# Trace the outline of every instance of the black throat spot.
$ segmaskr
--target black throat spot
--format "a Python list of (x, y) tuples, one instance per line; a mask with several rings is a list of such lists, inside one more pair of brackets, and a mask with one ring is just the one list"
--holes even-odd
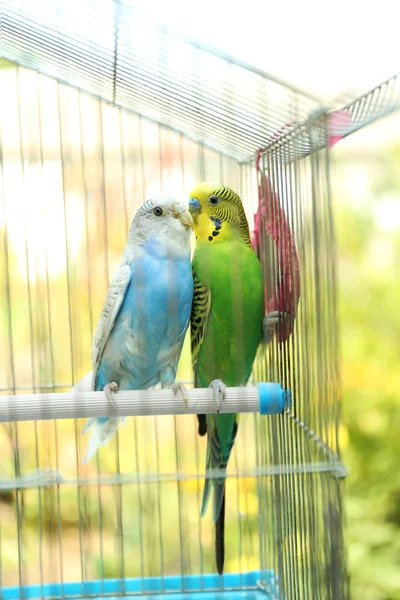
[(218, 236), (222, 227), (222, 221), (218, 217), (210, 216), (210, 219), (213, 223), (215, 227), (214, 228), (211, 235), (208, 236), (208, 240), (211, 242), (217, 236)]
[(220, 232), (216, 229), (215, 228), (212, 232), (212, 235), (208, 236), (208, 240), (211, 241), (213, 241), (214, 238), (219, 235)]

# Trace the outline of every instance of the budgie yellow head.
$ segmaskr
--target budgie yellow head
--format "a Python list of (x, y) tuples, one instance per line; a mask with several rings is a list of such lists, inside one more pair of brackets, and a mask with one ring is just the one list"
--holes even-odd
[(242, 202), (239, 196), (231, 189), (213, 182), (202, 182), (193, 189), (190, 194), (189, 209), (194, 221), (194, 230), (197, 240), (213, 242), (221, 242), (240, 237), (248, 244), (250, 244), (250, 236), (248, 224)]

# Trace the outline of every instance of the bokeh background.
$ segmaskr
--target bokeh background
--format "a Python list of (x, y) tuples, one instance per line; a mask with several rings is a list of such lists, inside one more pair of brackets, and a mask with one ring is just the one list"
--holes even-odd
[(400, 255), (400, 178), (399, 172), (400, 148), (398, 134), (400, 130), (400, 115), (394, 115), (344, 140), (334, 149), (333, 184), (339, 259), (339, 310), (341, 333), (341, 355), (343, 398), (342, 446), (345, 460), (350, 470), (345, 489), (345, 504), (348, 533), (349, 563), (353, 598), (390, 600), (400, 598), (400, 474), (398, 469), (400, 412), (399, 379), (400, 316), (397, 308), (400, 298), (400, 286), (397, 274)]
[[(332, 183), (339, 263), (339, 304), (343, 405), (343, 421), (340, 437), (345, 461), (350, 471), (345, 484), (345, 503), (349, 566), (353, 598), (368, 600), (400, 600), (400, 471), (397, 464), (400, 453), (400, 310), (399, 264), (400, 260), (400, 115), (394, 114), (341, 141), (332, 149)], [(154, 11), (163, 19), (188, 30), (191, 34), (232, 52), (288, 80), (330, 97), (352, 87), (367, 89), (397, 71), (397, 26), (387, 2), (380, 3), (380, 14), (363, 8), (363, 27), (353, 27), (362, 4), (340, 2), (322, 16), (320, 4), (309, 2), (293, 7), (289, 19), (285, 14), (285, 2), (278, 7), (259, 7), (256, 2), (248, 3), (248, 13), (226, 25), (224, 3), (213, 7), (207, 2), (192, 13), (180, 3), (173, 1), (168, 10), (157, 2)], [(28, 216), (23, 228), (40, 251), (43, 218), (48, 225), (44, 232), (65, 262), (65, 239), (52, 238), (51, 219), (58, 219), (63, 207), (62, 198), (51, 197), (59, 187), (60, 167), (48, 157), (45, 172), (16, 168), (8, 197), (14, 198), (9, 205), (17, 229), (9, 232), (15, 252), (9, 259), (17, 272), (26, 270), (25, 238), (19, 235), (22, 213)], [(255, 531), (256, 497), (250, 478), (237, 492), (237, 510), (242, 506), (251, 519), (231, 532), (245, 546), (246, 564), (228, 563), (230, 569), (249, 569), (257, 567)], [(36, 435), (40, 442), (35, 444), (33, 425), (19, 427), (19, 444), (22, 450), (21, 471), (34, 469), (37, 454), (55, 464), (54, 426), (48, 422)], [(17, 546), (14, 511), (9, 493), (1, 492), (2, 565), (4, 584), (13, 583), (4, 575), (19, 568), (15, 561)], [(100, 308), (106, 289), (103, 258), (104, 228), (100, 215), (93, 215), (91, 231), (82, 232), (91, 237), (99, 259), (91, 267), (96, 305)], [(83, 220), (82, 204), (74, 200), (74, 186), (81, 187), (82, 171), (67, 168), (71, 232), (69, 252), (78, 252)], [(98, 172), (99, 156), (85, 156), (87, 167), (86, 179), (94, 185), (106, 185), (108, 202), (122, 197), (120, 172), (113, 172), (112, 160), (107, 166), (107, 175), (102, 184)], [(76, 488), (71, 487), (71, 503), (63, 502), (62, 525), (72, 533), (62, 549), (66, 560), (76, 552), (80, 539), (74, 529)], [(52, 198), (55, 214), (30, 214), (30, 199), (23, 191), (41, 184), (48, 182), (48, 198)], [(181, 543), (174, 535), (178, 518), (188, 518), (187, 528), (198, 532), (197, 511), (192, 516), (183, 504), (183, 513), (171, 516), (164, 531), (166, 553)], [(7, 121), (17, 118), (18, 93), (26, 103), (36, 83), (25, 79), (22, 90), (15, 88), (9, 106), (2, 100), (3, 141)], [(65, 354), (65, 380), (74, 368), (63, 332), (69, 324), (60, 322), (52, 312), (55, 352)], [(30, 375), (32, 368), (29, 352), (23, 350), (31, 332), (17, 329), (13, 333), (19, 351), (18, 380)], [(54, 303), (66, 303), (69, 293), (61, 273), (57, 282), (57, 252), (47, 258), (52, 279)], [(103, 514), (104, 526), (118, 531), (116, 506), (135, 501), (128, 490), (125, 500), (113, 491), (102, 500), (115, 508)], [(106, 571), (100, 574), (94, 563), (90, 566), (92, 576), (114, 574), (115, 535), (107, 537), (104, 547)], [(90, 347), (90, 331), (98, 316), (82, 313), (75, 324), (76, 332), (87, 331), (77, 348)], [(14, 311), (27, 312), (26, 281), (13, 277)], [(79, 437), (70, 425), (59, 425), (60, 452), (69, 453)], [(125, 240), (117, 238), (118, 225), (110, 221), (107, 234), (114, 250), (107, 260), (116, 265)], [(54, 545), (46, 546), (48, 571), (54, 573), (60, 567), (57, 531), (53, 531)], [(51, 126), (52, 116), (46, 113), (43, 122), (47, 150), (57, 153), (58, 135)], [(38, 541), (32, 534), (37, 513), (27, 514), (25, 541), (28, 554), (37, 551)], [(43, 515), (54, 509), (57, 500), (44, 493), (42, 497), (27, 499), (27, 507), (42, 502)], [(83, 131), (89, 140), (92, 122), (98, 122), (89, 105), (82, 104)], [(208, 156), (209, 172), (218, 175), (222, 170), (229, 179), (229, 164), (221, 165), (220, 157)], [(0, 448), (9, 450), (15, 441), (15, 431), (3, 429), (0, 435)], [(85, 514), (95, 521), (98, 517), (96, 493), (86, 499)], [(32, 292), (46, 313), (46, 277)], [(75, 381), (84, 374), (87, 361), (83, 354), (75, 357)], [(138, 124), (114, 122), (110, 116), (111, 129), (102, 133), (111, 139), (113, 126), (134, 132)], [(129, 204), (113, 211), (116, 220), (126, 219), (135, 207)], [(196, 479), (183, 490), (187, 499), (200, 497)], [(191, 377), (187, 348), (179, 375), (184, 379)], [(32, 140), (37, 135), (26, 112), (22, 125)], [(159, 541), (146, 532), (146, 553), (150, 553)], [(98, 539), (83, 541), (88, 557), (99, 543)], [(181, 186), (190, 187), (199, 174), (187, 172)], [(91, 292), (78, 286), (73, 292), (78, 303)], [(362, 48), (356, 67), (350, 57), (350, 47)], [(130, 198), (130, 190), (140, 185), (140, 181), (126, 181), (125, 197)], [(147, 487), (145, 502), (158, 498), (156, 488)], [(83, 132), (71, 129), (64, 143), (73, 147), (73, 138)], [(158, 140), (159, 130), (148, 128), (145, 140)], [(169, 500), (173, 504), (182, 491), (171, 489)], [(282, 35), (291, 40), (284, 51), (279, 48)], [(176, 461), (172, 437), (171, 450), (165, 461)], [(194, 432), (177, 431), (170, 428), (182, 440)], [(202, 535), (209, 541), (213, 531), (205, 525)], [(5, 335), (0, 340), (2, 357), (7, 351)], [(199, 463), (187, 464), (188, 469), (202, 469), (202, 459)], [(10, 374), (2, 371), (2, 384), (5, 388)], [(10, 66), (2, 63), (2, 83)], [(32, 111), (37, 111), (37, 96), (32, 95)], [(76, 469), (76, 457), (71, 455), (71, 473)], [(170, 164), (170, 182), (174, 182), (174, 164)], [(188, 161), (192, 150), (189, 143), (185, 150)], [(6, 332), (7, 318), (2, 315), (2, 328)], [(143, 438), (156, 435), (143, 429)], [(62, 382), (64, 373), (56, 372), (56, 379)], [(156, 160), (145, 169), (159, 168)], [(204, 557), (205, 566), (212, 561), (212, 556)], [(38, 357), (49, 366), (48, 356)], [(41, 269), (41, 260), (30, 268)], [(138, 468), (147, 471), (150, 465), (142, 464)], [(307, 16), (308, 30), (301, 26)], [(40, 335), (40, 317), (35, 330)], [(55, 94), (51, 85), (45, 93)], [(172, 139), (164, 138), (166, 149)], [(246, 439), (252, 434), (250, 422)], [(2, 286), (6, 274), (1, 270)], [(235, 180), (224, 182), (235, 186)], [(251, 464), (251, 453), (245, 457)]]

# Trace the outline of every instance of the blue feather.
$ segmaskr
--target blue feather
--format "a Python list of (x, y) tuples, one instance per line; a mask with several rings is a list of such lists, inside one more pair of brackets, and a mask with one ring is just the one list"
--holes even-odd
[[(190, 259), (189, 255), (165, 256), (161, 243), (151, 239), (142, 247), (143, 251), (136, 256), (130, 265), (131, 277), (120, 309), (103, 351), (98, 371), (95, 389), (100, 392), (108, 383), (115, 381), (122, 390), (148, 389), (160, 382), (164, 388), (174, 383), (179, 359), (190, 318), (193, 295), (193, 283)], [(93, 437), (84, 462), (88, 462), (95, 453), (98, 447), (106, 443), (118, 426), (120, 419), (102, 417), (89, 424), (94, 426)], [(101, 429), (105, 435), (101, 436)]]

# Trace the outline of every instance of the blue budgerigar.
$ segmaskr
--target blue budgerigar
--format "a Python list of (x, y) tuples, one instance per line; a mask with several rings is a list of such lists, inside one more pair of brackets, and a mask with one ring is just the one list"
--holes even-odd
[[(115, 406), (113, 393), (119, 389), (130, 390), (147, 389), (160, 383), (163, 388), (173, 387), (174, 391), (181, 394), (186, 406), (188, 397), (184, 386), (174, 383), (179, 359), (190, 318), (193, 293), (193, 281), (190, 260), (190, 237), (192, 225), (192, 218), (185, 205), (168, 196), (152, 197), (140, 207), (132, 221), (120, 266), (111, 282), (94, 337), (92, 348), (93, 371), (91, 389), (99, 391), (103, 390), (111, 404)], [(86, 421), (83, 434), (92, 429), (84, 462), (89, 462), (99, 447), (107, 443), (124, 417), (103, 417)]]

